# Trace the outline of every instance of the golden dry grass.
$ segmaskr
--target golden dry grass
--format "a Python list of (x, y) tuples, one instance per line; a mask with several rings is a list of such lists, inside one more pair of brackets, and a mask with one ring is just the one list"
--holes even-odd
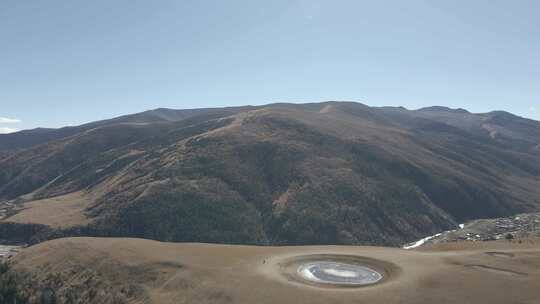
[[(167, 243), (138, 239), (94, 238), (69, 238), (46, 242), (26, 249), (14, 258), (16, 269), (44, 276), (51, 272), (64, 270), (76, 264), (94, 270), (110, 282), (135, 284), (145, 290), (146, 298), (137, 299), (148, 303), (311, 303), (428, 304), (474, 303), (479, 304), (533, 304), (540, 303), (540, 243), (521, 244), (502, 242), (454, 245), (455, 249), (446, 247), (408, 251), (396, 248), (340, 246), (261, 247), (181, 243)], [(283, 265), (292, 259), (314, 254), (353, 255), (386, 262), (394, 266), (390, 278), (382, 283), (368, 287), (340, 289), (306, 285), (283, 274)], [(70, 279), (70, 284), (78, 280), (75, 272)]]
[(87, 225), (91, 220), (85, 216), (84, 211), (92, 201), (81, 191), (65, 195), (44, 199), (25, 202), (22, 207), (22, 210), (9, 218), (3, 220), (7, 222), (26, 223), (43, 224), (55, 228), (65, 228), (80, 225)]

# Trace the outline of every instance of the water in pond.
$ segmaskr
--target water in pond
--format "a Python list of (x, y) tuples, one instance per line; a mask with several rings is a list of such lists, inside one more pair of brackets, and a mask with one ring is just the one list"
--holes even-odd
[(351, 264), (328, 261), (315, 261), (301, 265), (298, 269), (298, 274), (306, 280), (318, 283), (322, 283), (344, 285), (367, 285), (374, 284), (381, 280), (383, 277), (380, 273), (370, 268), (364, 266)]

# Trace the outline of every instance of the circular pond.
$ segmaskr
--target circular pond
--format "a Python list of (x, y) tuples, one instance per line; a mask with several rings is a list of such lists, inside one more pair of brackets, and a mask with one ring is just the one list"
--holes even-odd
[(313, 261), (303, 264), (298, 267), (297, 272), (303, 279), (316, 283), (321, 283), (337, 285), (350, 285), (357, 286), (374, 284), (383, 279), (383, 275), (380, 273), (372, 269), (365, 266), (338, 262), (334, 261)]

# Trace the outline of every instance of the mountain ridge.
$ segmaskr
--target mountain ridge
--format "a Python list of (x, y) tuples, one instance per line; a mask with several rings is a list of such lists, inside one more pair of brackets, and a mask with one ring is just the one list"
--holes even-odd
[[(221, 110), (240, 110), (255, 109), (267, 106), (294, 105), (299, 103), (293, 103), (280, 102), (259, 106), (253, 106), (249, 105), (245, 106), (204, 108), (181, 109), (165, 108), (160, 107), (153, 109), (135, 113), (118, 116), (113, 118), (100, 120), (79, 125), (56, 128), (51, 128), (39, 127), (32, 129), (26, 129), (7, 134), (0, 134), (0, 152), (29, 148), (44, 143), (48, 141), (61, 139), (91, 128), (96, 126), (100, 126), (117, 123), (146, 123), (169, 122), (179, 121), (194, 115), (201, 114), (205, 112), (218, 112)], [(519, 116), (506, 111), (496, 110), (484, 113), (472, 113), (465, 109), (459, 108), (451, 108), (443, 106), (433, 106), (425, 107), (413, 110), (409, 110), (400, 106), (371, 107), (377, 109), (391, 109), (424, 112), (442, 112), (477, 115), (489, 117), (490, 116), (502, 116), (523, 119), (532, 122), (539, 122), (536, 120)], [(368, 107), (367, 105), (352, 101), (327, 101), (322, 103), (351, 103)], [(310, 103), (304, 103), (300, 105), (315, 105), (321, 103), (315, 102)]]
[[(540, 154), (537, 148), (540, 123), (515, 116), (501, 120), (494, 114), (479, 114), (442, 110), (417, 111), (396, 107), (372, 107), (352, 102), (325, 102), (305, 104), (278, 104), (181, 112), (158, 109), (158, 123), (140, 123), (140, 117), (124, 118), (30, 148), (11, 152), (0, 160), (0, 209), (4, 214), (1, 224), (11, 229), (25, 229), (24, 225), (45, 225), (29, 236), (34, 241), (67, 235), (116, 236), (133, 236), (168, 241), (197, 241), (254, 244), (360, 244), (399, 245), (442, 230), (452, 230), (459, 222), (482, 217), (495, 217), (540, 210)], [(77, 214), (83, 221), (58, 228), (47, 215)], [(157, 118), (143, 114), (147, 121)], [(79, 199), (68, 199), (75, 193)]]

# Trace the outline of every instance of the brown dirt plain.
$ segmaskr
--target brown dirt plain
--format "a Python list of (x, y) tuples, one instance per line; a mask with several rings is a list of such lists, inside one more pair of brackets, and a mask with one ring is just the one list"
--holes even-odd
[[(406, 250), (394, 248), (351, 246), (322, 246), (268, 247), (180, 243), (168, 243), (137, 239), (103, 238), (65, 238), (46, 242), (25, 249), (13, 259), (15, 269), (45, 276), (51, 272), (68, 270), (75, 265), (91, 269), (110, 282), (119, 286), (128, 284), (135, 285), (144, 292), (129, 301), (133, 303), (281, 303), (307, 304), (358, 303), (383, 304), (468, 304), (540, 304), (540, 239), (529, 239), (520, 243), (501, 241), (495, 242), (443, 244), (416, 250)], [(301, 256), (334, 255), (358, 256), (369, 265), (384, 272), (388, 277), (379, 284), (358, 288), (340, 288), (305, 284), (295, 277), (295, 268)], [(72, 271), (69, 284), (79, 280), (77, 273)]]

